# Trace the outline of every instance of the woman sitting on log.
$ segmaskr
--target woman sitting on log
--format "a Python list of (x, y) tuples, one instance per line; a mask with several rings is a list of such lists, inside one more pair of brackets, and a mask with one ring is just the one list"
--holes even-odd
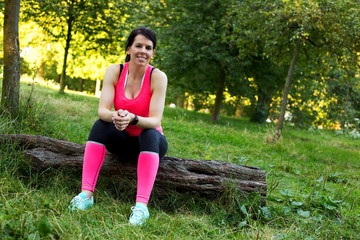
[[(121, 159), (130, 159), (137, 158), (137, 188), (136, 203), (132, 210), (129, 221), (131, 225), (142, 225), (149, 216), (147, 205), (157, 173), (159, 164), (159, 159), (164, 156), (167, 150), (167, 141), (162, 131), (161, 122), (164, 108), (167, 83), (167, 77), (165, 73), (152, 67), (149, 63), (154, 54), (156, 45), (156, 35), (151, 29), (141, 28), (132, 31), (127, 39), (126, 50), (126, 63), (109, 66), (106, 70), (98, 110), (99, 119), (93, 125), (85, 148), (82, 179), (82, 192), (72, 199), (69, 208), (73, 210), (84, 210), (93, 206), (93, 195), (99, 172), (105, 156), (106, 149)], [(115, 112), (111, 110), (114, 105)]]

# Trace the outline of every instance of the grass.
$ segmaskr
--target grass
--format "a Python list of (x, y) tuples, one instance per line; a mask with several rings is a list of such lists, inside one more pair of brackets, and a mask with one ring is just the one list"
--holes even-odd
[[(72, 213), (67, 210), (67, 206), (72, 197), (79, 192), (81, 181), (81, 173), (67, 169), (49, 169), (41, 172), (31, 168), (21, 152), (14, 146), (7, 144), (1, 145), (0, 160), (0, 239), (358, 239), (360, 235), (360, 192), (359, 188), (360, 164), (360, 140), (347, 135), (325, 130), (308, 130), (285, 126), (282, 139), (276, 144), (268, 143), (275, 126), (254, 124), (245, 119), (239, 119), (222, 116), (220, 122), (216, 124), (210, 123), (210, 115), (179, 109), (166, 108), (162, 122), (169, 144), (168, 155), (194, 159), (217, 160), (260, 167), (267, 171), (268, 194), (266, 207), (262, 207), (257, 204), (256, 197), (245, 201), (240, 201), (237, 193), (230, 188), (228, 192), (219, 198), (211, 200), (194, 195), (170, 193), (165, 197), (153, 194), (149, 206), (151, 217), (147, 224), (140, 228), (129, 227), (127, 223), (136, 190), (134, 183), (127, 180), (122, 184), (100, 175), (95, 194), (95, 206), (89, 211)], [(21, 105), (19, 119), (10, 120), (5, 114), (0, 115), (0, 134), (20, 133), (37, 134), (79, 143), (85, 143), (92, 124), (97, 118), (98, 98), (68, 92), (65, 96), (58, 94), (56, 90), (35, 83), (21, 82)]]

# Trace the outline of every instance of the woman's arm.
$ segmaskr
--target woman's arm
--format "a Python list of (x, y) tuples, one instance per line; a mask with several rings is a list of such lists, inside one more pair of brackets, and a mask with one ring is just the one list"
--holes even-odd
[[(163, 114), (165, 103), (166, 92), (167, 86), (167, 77), (165, 73), (157, 69), (154, 69), (151, 79), (151, 83), (152, 97), (150, 102), (149, 117), (142, 117), (138, 116), (139, 120), (136, 126), (144, 129), (151, 128), (156, 129), (159, 125), (161, 121)], [(134, 118), (134, 114), (131, 114), (131, 122)]]
[(118, 65), (112, 65), (107, 68), (107, 69), (105, 73), (103, 82), (103, 86), (100, 97), (98, 109), (98, 114), (99, 118), (107, 122), (112, 122), (113, 120), (113, 116), (117, 114), (117, 112), (115, 111), (111, 111), (112, 106), (113, 104), (115, 93), (115, 88), (117, 80), (120, 70), (120, 66)]

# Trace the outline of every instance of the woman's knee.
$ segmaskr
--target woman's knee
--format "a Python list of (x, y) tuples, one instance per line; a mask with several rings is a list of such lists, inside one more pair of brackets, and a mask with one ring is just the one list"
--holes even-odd
[(160, 157), (164, 156), (167, 150), (167, 142), (165, 136), (162, 135), (158, 130), (152, 129), (144, 129), (140, 134), (139, 139), (140, 151), (147, 151), (159, 153)]
[(139, 137), (142, 138), (153, 138), (157, 137), (158, 134), (160, 134), (159, 131), (158, 131), (155, 129), (143, 129), (140, 133)]
[(105, 145), (107, 144), (107, 140), (111, 131), (111, 123), (106, 122), (100, 119), (98, 119), (93, 125), (88, 138), (88, 141), (92, 141), (101, 143)]
[(146, 129), (142, 130), (139, 136), (140, 151), (146, 151), (159, 152), (159, 134), (160, 134), (157, 130), (153, 129)]
[(140, 143), (145, 142), (154, 142), (154, 141), (158, 143), (159, 139), (159, 134), (160, 134), (157, 130), (153, 129), (143, 129), (140, 134), (139, 137), (139, 141)]

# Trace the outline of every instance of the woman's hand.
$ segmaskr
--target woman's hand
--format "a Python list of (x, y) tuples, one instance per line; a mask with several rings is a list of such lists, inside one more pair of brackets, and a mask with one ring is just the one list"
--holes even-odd
[(132, 119), (131, 116), (132, 114), (125, 110), (120, 109), (114, 113), (112, 117), (112, 120), (114, 124), (116, 129), (120, 131), (123, 131), (129, 124)]

